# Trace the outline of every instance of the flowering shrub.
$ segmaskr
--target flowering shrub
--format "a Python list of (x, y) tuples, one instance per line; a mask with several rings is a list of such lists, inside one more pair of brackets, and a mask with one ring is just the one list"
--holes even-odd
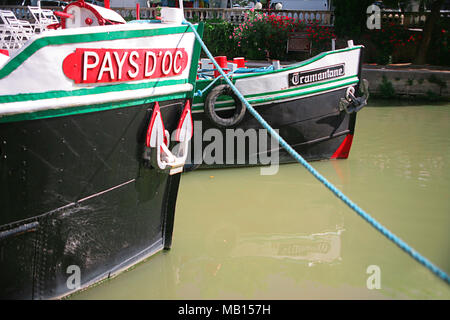
[(422, 36), (421, 34), (416, 34), (410, 31), (406, 28), (404, 26), (393, 23), (389, 23), (382, 26), (382, 28), (373, 30), (366, 34), (366, 38), (368, 38), (376, 47), (378, 51), (377, 63), (381, 64), (385, 64), (389, 63), (390, 58), (396, 51), (402, 47), (408, 46), (415, 45), (421, 40)]
[(312, 24), (306, 27), (306, 31), (310, 40), (312, 44), (312, 52), (314, 55), (319, 53), (330, 49), (331, 39), (336, 38), (336, 36), (332, 28), (324, 26), (320, 26), (318, 21), (314, 21)]
[(246, 21), (235, 28), (233, 33), (229, 38), (235, 41), (237, 46), (245, 57), (249, 59), (264, 59), (268, 58), (277, 59), (281, 59), (286, 57), (286, 45), (289, 33), (299, 31), (304, 28), (304, 23), (288, 17), (283, 17), (270, 14), (251, 11), (250, 14), (246, 13)]
[(331, 39), (336, 37), (332, 28), (319, 25), (318, 21), (309, 21), (308, 25), (302, 21), (287, 17), (252, 11), (245, 14), (246, 21), (237, 26), (233, 26), (231, 23), (223, 21), (207, 21), (205, 25), (204, 36), (204, 41), (214, 56), (223, 55), (230, 57), (244, 56), (248, 59), (255, 60), (276, 59), (280, 60), (289, 58), (287, 51), (287, 42), (289, 34), (295, 32), (305, 32), (312, 43), (312, 53), (316, 54), (326, 50), (330, 50), (331, 44)]
[(430, 46), (431, 50), (428, 51), (428, 63), (440, 65), (449, 66), (450, 64), (450, 48), (449, 44), (450, 38), (449, 29), (450, 31), (450, 22), (445, 19), (440, 19), (434, 29), (432, 38)]
[(234, 25), (229, 22), (223, 21), (224, 20), (218, 21), (213, 20), (211, 21), (207, 21), (204, 28), (203, 39), (205, 43), (213, 55), (214, 56), (221, 56), (225, 55), (230, 57), (239, 55), (239, 51), (237, 49), (234, 41), (230, 39), (234, 29)]
[(401, 25), (393, 23), (385, 24), (381, 29), (377, 30), (377, 29), (373, 30), (371, 37), (379, 46), (386, 48), (390, 51), (393, 51), (396, 47), (404, 46), (411, 41), (413, 43), (421, 39), (421, 35), (416, 36), (409, 31), (408, 29)]

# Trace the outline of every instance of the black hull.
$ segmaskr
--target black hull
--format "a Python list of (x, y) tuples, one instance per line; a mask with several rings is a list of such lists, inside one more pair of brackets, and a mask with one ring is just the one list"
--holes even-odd
[[(356, 119), (356, 112), (350, 115), (343, 111), (339, 111), (339, 100), (345, 96), (346, 88), (333, 91), (309, 97), (300, 97), (294, 100), (263, 105), (254, 108), (268, 123), (272, 127), (279, 130), (280, 136), (301, 155), (308, 161), (321, 160), (333, 158), (347, 158), (354, 132)], [(213, 168), (233, 167), (268, 164), (260, 161), (260, 154), (266, 154), (268, 150), (278, 150), (279, 163), (288, 163), (296, 161), (279, 145), (274, 148), (270, 141), (263, 141), (261, 146), (260, 136), (256, 134), (256, 139), (251, 140), (248, 135), (245, 141), (245, 155), (240, 154), (237, 148), (237, 138), (234, 142), (226, 141), (223, 148), (223, 163), (205, 163), (205, 161), (199, 166), (199, 145), (201, 145), (202, 158), (205, 159), (205, 148), (212, 142), (206, 141), (199, 142), (195, 138), (196, 130), (191, 145), (191, 152), (190, 161), (191, 167)], [(232, 130), (241, 129), (245, 132), (253, 129), (257, 131), (264, 129), (255, 118), (247, 111), (243, 121)], [(193, 113), (193, 120), (201, 123), (202, 135), (209, 129), (214, 128), (220, 131), (225, 138), (227, 129), (220, 129), (206, 117), (203, 113)], [(231, 117), (235, 110), (225, 110), (217, 113), (224, 118)], [(227, 151), (226, 143), (234, 145), (234, 151), (231, 158)], [(258, 146), (257, 154), (251, 151), (251, 144)], [(339, 148), (344, 149), (344, 153), (339, 153)]]
[[(2, 207), (0, 218), (0, 299), (44, 299), (61, 297), (125, 269), (164, 248), (170, 248), (171, 242), (175, 207), (180, 175), (169, 176), (154, 169), (142, 159), (146, 131), (152, 112), (152, 104), (70, 116), (0, 124), (1, 157), (0, 162), (0, 200)], [(166, 129), (170, 131), (175, 129), (184, 106), (183, 101), (170, 101), (160, 104)], [(77, 283), (72, 276), (76, 274), (70, 266), (79, 267), (80, 287), (73, 288)]]

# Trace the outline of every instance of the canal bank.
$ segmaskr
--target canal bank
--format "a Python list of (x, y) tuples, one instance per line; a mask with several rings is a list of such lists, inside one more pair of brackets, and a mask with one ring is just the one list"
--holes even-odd
[(417, 66), (406, 64), (402, 65), (389, 65), (385, 66), (373, 65), (364, 65), (362, 73), (364, 78), (370, 82), (369, 89), (371, 94), (378, 97), (391, 98), (395, 97), (400, 98), (423, 98), (429, 100), (450, 100), (450, 68), (431, 66)]
[[(440, 101), (438, 100), (450, 101), (450, 68), (438, 66), (418, 66), (409, 64), (383, 65), (377, 65), (363, 64), (362, 77), (369, 81), (369, 92), (373, 97), (384, 98), (417, 99), (421, 99), (431, 101)], [(264, 67), (270, 65), (268, 61), (253, 61), (251, 60), (246, 63), (246, 67)], [(295, 63), (293, 60), (288, 62), (281, 62), (282, 67)]]

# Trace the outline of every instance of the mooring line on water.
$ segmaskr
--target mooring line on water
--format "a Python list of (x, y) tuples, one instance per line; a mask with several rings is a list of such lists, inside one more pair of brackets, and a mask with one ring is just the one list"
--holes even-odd
[(227, 83), (233, 91), (246, 106), (249, 111), (256, 119), (273, 137), (277, 139), (282, 147), (296, 160), (301, 164), (317, 179), (333, 193), (337, 197), (383, 235), (390, 240), (405, 252), (440, 278), (450, 285), (450, 277), (446, 273), (423, 256), (377, 221), (353, 202), (331, 183), (316, 170), (298, 153), (262, 118), (233, 84), (216, 61), (193, 26), (189, 21), (184, 20), (183, 24), (187, 24), (192, 29), (194, 34), (204, 51)]

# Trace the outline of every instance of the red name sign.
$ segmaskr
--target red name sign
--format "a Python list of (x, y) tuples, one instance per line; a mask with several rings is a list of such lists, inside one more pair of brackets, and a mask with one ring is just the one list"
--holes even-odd
[(112, 82), (130, 81), (175, 76), (181, 74), (188, 64), (188, 54), (184, 48), (173, 48), (169, 49), (76, 49), (76, 51), (65, 58), (63, 62), (63, 71), (66, 76), (78, 83), (89, 83)]

